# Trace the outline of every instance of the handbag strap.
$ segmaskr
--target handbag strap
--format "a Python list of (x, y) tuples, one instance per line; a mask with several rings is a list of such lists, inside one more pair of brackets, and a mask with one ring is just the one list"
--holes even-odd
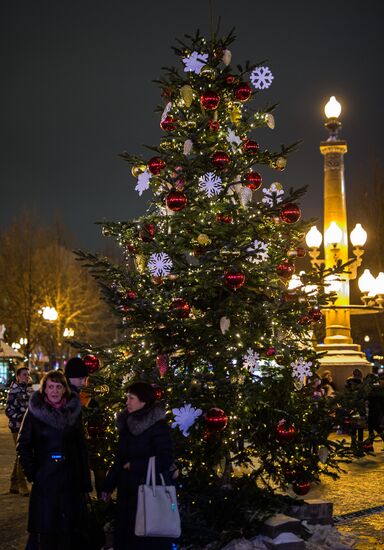
[[(155, 460), (155, 456), (151, 456), (149, 459), (148, 463), (146, 479), (146, 485), (148, 486), (152, 486), (152, 489), (154, 495), (156, 491), (155, 486), (156, 488), (156, 473)], [(165, 485), (164, 477), (160, 473), (160, 477), (161, 483), (164, 487)]]

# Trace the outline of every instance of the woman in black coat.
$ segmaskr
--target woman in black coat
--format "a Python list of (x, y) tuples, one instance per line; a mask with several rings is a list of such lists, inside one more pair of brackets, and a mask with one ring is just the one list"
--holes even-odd
[(81, 403), (77, 394), (71, 393), (64, 374), (59, 371), (49, 371), (42, 379), (40, 389), (32, 395), (18, 436), (17, 451), (22, 467), (28, 480), (33, 483), (29, 506), (28, 530), (32, 539), (38, 541), (38, 550), (70, 550), (82, 547), (77, 531), (80, 526), (85, 499), (85, 493), (92, 491), (81, 417)]
[(104, 486), (103, 499), (108, 501), (113, 490), (117, 487), (117, 498), (114, 541), (114, 550), (167, 550), (172, 548), (172, 541), (166, 538), (144, 537), (138, 537), (134, 535), (137, 504), (138, 487), (145, 482), (148, 463), (150, 456), (156, 456), (156, 474), (162, 473), (167, 485), (171, 482), (169, 476), (169, 470), (173, 462), (173, 451), (169, 428), (165, 420), (165, 412), (161, 404), (155, 402), (155, 392), (151, 385), (137, 381), (128, 388), (127, 407), (117, 418), (117, 426), (119, 433), (119, 442), (114, 464), (108, 474)]

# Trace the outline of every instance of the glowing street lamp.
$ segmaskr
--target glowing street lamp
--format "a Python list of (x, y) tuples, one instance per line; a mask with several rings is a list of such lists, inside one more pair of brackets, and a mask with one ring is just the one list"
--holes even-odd
[[(327, 140), (320, 143), (320, 151), (324, 157), (324, 225), (323, 234), (314, 226), (307, 232), (306, 241), (312, 266), (331, 270), (340, 264), (347, 264), (346, 272), (339, 275), (331, 274), (326, 277), (324, 291), (330, 295), (330, 305), (324, 308), (325, 324), (326, 333), (324, 343), (317, 346), (318, 352), (326, 352), (320, 360), (320, 370), (331, 368), (336, 383), (340, 388), (356, 366), (366, 373), (370, 371), (370, 365), (360, 347), (352, 340), (350, 317), (351, 313), (373, 313), (383, 309), (384, 301), (384, 274), (376, 279), (366, 269), (359, 279), (359, 287), (362, 294), (363, 305), (350, 305), (350, 280), (357, 279), (357, 270), (362, 263), (363, 248), (367, 239), (367, 233), (358, 222), (348, 237), (346, 198), (346, 189), (344, 175), (344, 155), (347, 151), (347, 142), (339, 138), (341, 105), (333, 95), (325, 106), (324, 111), (327, 118), (325, 125), (329, 133)], [(353, 258), (349, 254), (349, 241), (353, 252)], [(323, 242), (323, 259), (320, 249)]]
[(53, 307), (48, 306), (44, 306), (39, 312), (45, 320), (52, 322), (56, 321), (58, 318), (58, 314), (57, 310)]

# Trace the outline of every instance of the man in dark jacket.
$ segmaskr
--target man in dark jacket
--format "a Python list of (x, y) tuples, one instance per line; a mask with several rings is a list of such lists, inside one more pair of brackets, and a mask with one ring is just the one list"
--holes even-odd
[(80, 393), (81, 388), (85, 385), (88, 375), (88, 371), (87, 367), (84, 362), (80, 357), (73, 357), (69, 359), (65, 366), (65, 375), (68, 381), (71, 391), (74, 391), (76, 393)]
[[(15, 445), (23, 417), (27, 409), (30, 396), (32, 392), (32, 387), (28, 384), (29, 378), (28, 368), (24, 365), (20, 365), (16, 371), (16, 381), (13, 382), (10, 388), (5, 409), (5, 413), (9, 421), (8, 425), (12, 435)], [(13, 494), (21, 494), (24, 496), (29, 496), (29, 491), (26, 480), (17, 455), (16, 455), (10, 481), (10, 488), (9, 492)]]
[(89, 465), (94, 475), (94, 481), (97, 497), (101, 498), (102, 487), (106, 474), (106, 470), (103, 458), (100, 452), (100, 441), (99, 436), (103, 437), (105, 430), (103, 426), (104, 420), (104, 416), (97, 402), (87, 390), (88, 369), (83, 360), (78, 357), (73, 357), (66, 362), (65, 371), (65, 375), (72, 391), (79, 394), (82, 406), (83, 418), (87, 440), (86, 439), (89, 461)]

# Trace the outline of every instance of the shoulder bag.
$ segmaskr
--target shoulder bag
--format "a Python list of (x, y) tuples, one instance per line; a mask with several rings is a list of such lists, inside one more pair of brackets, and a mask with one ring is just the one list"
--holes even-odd
[(138, 487), (138, 497), (135, 527), (135, 535), (146, 537), (160, 537), (177, 538), (181, 535), (180, 518), (176, 495), (176, 490), (174, 486), (165, 484), (162, 474), (160, 474), (161, 485), (156, 485), (155, 457), (150, 457), (147, 470), (146, 483)]

